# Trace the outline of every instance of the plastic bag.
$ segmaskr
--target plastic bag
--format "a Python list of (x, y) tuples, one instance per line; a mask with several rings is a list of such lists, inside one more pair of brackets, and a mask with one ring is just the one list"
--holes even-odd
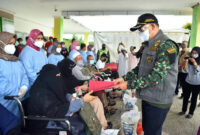
[(134, 109), (138, 110), (138, 108), (139, 107), (135, 106), (135, 104), (137, 100), (138, 99), (134, 97), (134, 98), (128, 94), (126, 92), (123, 97), (123, 102), (125, 106), (125, 110), (130, 110)]
[(117, 129), (108, 129), (106, 130), (102, 129), (101, 134), (102, 135), (118, 135), (119, 130)]
[(130, 111), (123, 113), (121, 117), (121, 124), (124, 134), (125, 135), (137, 135), (136, 131), (137, 129), (137, 124), (140, 118), (140, 112), (139, 112), (136, 110), (130, 110)]

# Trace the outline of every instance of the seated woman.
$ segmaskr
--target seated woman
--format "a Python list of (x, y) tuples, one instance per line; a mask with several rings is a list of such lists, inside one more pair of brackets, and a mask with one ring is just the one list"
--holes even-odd
[(58, 63), (59, 62), (63, 60), (64, 58), (64, 57), (61, 53), (62, 47), (60, 43), (56, 42), (54, 42), (53, 47), (51, 53), (48, 57), (48, 64), (50, 64), (57, 65)]
[[(86, 81), (77, 80), (77, 78), (72, 75), (72, 69), (77, 65), (69, 59), (65, 59), (63, 60), (59, 63), (58, 64), (59, 69), (61, 73), (62, 78), (63, 78), (62, 80), (64, 81), (63, 85), (65, 86), (62, 86), (66, 89), (68, 89), (68, 91), (72, 91), (72, 93), (74, 92), (74, 88), (77, 86), (83, 85), (82, 84)], [(106, 129), (108, 126), (107, 120), (106, 120), (104, 112), (103, 106), (99, 98), (96, 97), (95, 99), (90, 102), (90, 103), (93, 108), (93, 109), (103, 128)]]
[[(84, 102), (89, 102), (96, 98), (90, 95), (91, 93), (86, 94), (83, 98), (74, 100), (67, 100), (66, 96), (67, 94), (71, 94), (74, 92), (70, 90), (66, 88), (66, 89), (63, 88), (62, 79), (59, 69), (55, 66), (49, 64), (44, 66), (40, 72), (38, 77), (33, 85), (30, 90), (30, 96), (28, 100), (28, 114), (31, 115), (38, 115), (56, 118), (61, 118), (68, 117), (72, 127), (77, 128), (75, 129), (77, 130), (73, 131), (73, 135), (81, 135), (85, 134), (84, 124), (83, 123), (79, 116), (73, 114), (80, 110), (81, 107)], [(43, 123), (38, 127), (42, 128), (46, 127), (47, 123)], [(84, 89), (84, 86), (80, 86), (81, 89)], [(34, 126), (36, 125), (31, 125)]]

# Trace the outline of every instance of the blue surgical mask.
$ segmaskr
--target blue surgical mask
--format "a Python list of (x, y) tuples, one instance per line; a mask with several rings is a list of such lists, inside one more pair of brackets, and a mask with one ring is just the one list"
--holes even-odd
[(94, 64), (94, 60), (90, 60), (90, 65), (93, 65)]
[(79, 60), (81, 61), (77, 61), (76, 65), (81, 66), (79, 67), (83, 67), (84, 66), (83, 61)]

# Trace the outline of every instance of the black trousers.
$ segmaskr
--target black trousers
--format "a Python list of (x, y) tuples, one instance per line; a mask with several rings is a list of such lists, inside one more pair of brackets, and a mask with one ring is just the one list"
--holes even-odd
[(183, 102), (182, 111), (185, 112), (187, 111), (188, 104), (188, 100), (189, 100), (191, 94), (192, 94), (191, 103), (189, 111), (189, 114), (193, 115), (196, 107), (198, 95), (200, 91), (200, 85), (194, 85), (188, 84), (186, 81), (185, 85), (185, 89), (183, 95)]
[[(179, 89), (179, 83), (180, 85), (181, 86), (183, 91), (184, 91), (185, 80), (187, 76), (187, 73), (185, 73), (179, 72), (178, 75), (177, 86), (176, 87), (175, 94), (178, 94), (179, 90), (178, 87)], [(182, 94), (183, 96), (183, 93)]]
[(163, 109), (155, 107), (146, 102), (147, 101), (142, 101), (142, 122), (144, 133), (144, 135), (161, 135), (162, 133), (162, 127), (168, 113), (170, 108)]

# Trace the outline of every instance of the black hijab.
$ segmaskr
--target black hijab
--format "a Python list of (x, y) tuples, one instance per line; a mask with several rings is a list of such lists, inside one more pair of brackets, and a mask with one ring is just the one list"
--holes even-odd
[[(195, 59), (196, 62), (199, 66), (200, 64), (200, 47), (194, 47), (191, 52), (190, 57), (192, 57), (192, 51), (197, 51), (197, 52), (199, 56), (196, 58)], [(190, 60), (189, 63), (190, 65), (194, 65), (193, 64)]]
[(59, 71), (60, 71), (63, 77), (67, 78), (72, 76), (72, 70), (76, 65), (74, 62), (67, 58), (64, 59), (60, 62), (58, 64)]
[(38, 77), (32, 86), (30, 90), (30, 96), (28, 102), (28, 112), (29, 114), (46, 116), (50, 117), (54, 117), (63, 118), (67, 112), (69, 107), (69, 103), (66, 98), (66, 96), (67, 92), (63, 89), (62, 84), (62, 79), (59, 73), (60, 73), (59, 69), (55, 66), (50, 64), (46, 64), (39, 73), (39, 75)]
[(67, 58), (65, 58), (65, 59), (58, 63), (58, 67), (61, 73), (63, 84), (63, 90), (64, 88), (66, 92), (68, 93), (72, 93), (76, 92), (74, 90), (76, 86), (80, 86), (83, 85), (84, 81), (78, 80), (72, 75), (72, 69), (77, 65), (74, 62)]

